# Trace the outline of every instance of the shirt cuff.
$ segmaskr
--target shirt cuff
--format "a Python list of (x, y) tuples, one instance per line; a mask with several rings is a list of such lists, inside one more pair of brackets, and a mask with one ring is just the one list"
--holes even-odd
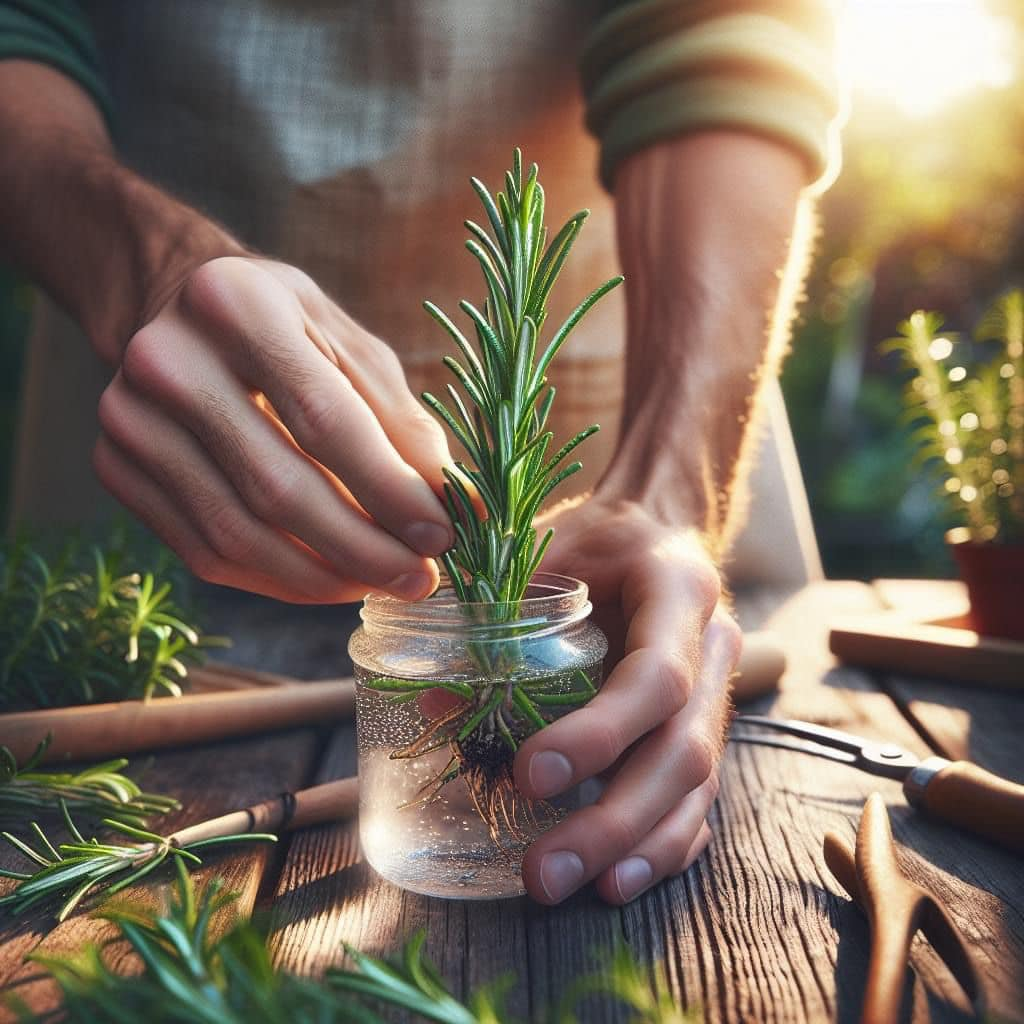
[(0, 59), (23, 59), (45, 64), (63, 73), (87, 92), (100, 110), (109, 126), (112, 119), (112, 102), (99, 72), (98, 55), (87, 18), (74, 0), (0, 0)]
[(664, 0), (641, 0), (619, 8), (597, 25), (583, 54), (582, 67), (588, 126), (601, 142), (601, 179), (612, 190), (616, 169), (625, 158), (649, 145), (698, 130), (730, 127), (769, 137), (794, 149), (806, 162), (808, 183), (820, 191), (833, 181), (839, 166), (838, 130), (842, 111), (841, 92), (832, 56), (832, 29), (824, 4), (802, 0), (778, 0), (769, 7), (773, 13), (753, 9), (756, 3)]

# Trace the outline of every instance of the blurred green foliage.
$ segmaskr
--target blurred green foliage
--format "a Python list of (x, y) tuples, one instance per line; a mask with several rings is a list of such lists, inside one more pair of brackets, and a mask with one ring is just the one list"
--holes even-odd
[(851, 117), (844, 132), (844, 168), (820, 205), (821, 224), (814, 266), (782, 381), (826, 573), (835, 577), (869, 578), (885, 575), (949, 576), (954, 571), (942, 535), (957, 522), (939, 493), (935, 477), (920, 468), (902, 396), (907, 374), (896, 355), (883, 353), (881, 344), (916, 309), (941, 310), (951, 331), (966, 331), (1000, 292), (1024, 281), (1024, 87), (1021, 67), (1022, 11), (1008, 3), (989, 6), (1016, 21), (1014, 62), (1018, 73), (1009, 88), (974, 92), (926, 118), (902, 114), (894, 105), (854, 95)]

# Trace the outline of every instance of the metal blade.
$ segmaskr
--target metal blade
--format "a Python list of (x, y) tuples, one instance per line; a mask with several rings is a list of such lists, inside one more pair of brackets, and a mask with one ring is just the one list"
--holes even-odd
[[(862, 737), (812, 723), (789, 719), (778, 719), (765, 716), (744, 714), (735, 716), (732, 727), (743, 726), (755, 729), (762, 728), (798, 737), (828, 751), (810, 749), (800, 744), (776, 742), (769, 742), (769, 737), (762, 738), (756, 732), (747, 736), (744, 742), (761, 742), (765, 745), (777, 746), (822, 756), (847, 763), (875, 775), (901, 780), (920, 762), (916, 756), (896, 744), (872, 741)], [(834, 756), (842, 751), (847, 757)]]
[(767, 746), (790, 750), (813, 755), (854, 766), (856, 762), (855, 755), (819, 744), (793, 739), (791, 740), (769, 735), (730, 733), (730, 741), (735, 742), (761, 746)]
[(863, 747), (866, 741), (862, 737), (812, 723), (798, 720), (773, 718), (768, 716), (741, 714), (734, 717), (734, 724), (769, 729), (801, 737), (834, 749), (843, 750), (855, 753)]

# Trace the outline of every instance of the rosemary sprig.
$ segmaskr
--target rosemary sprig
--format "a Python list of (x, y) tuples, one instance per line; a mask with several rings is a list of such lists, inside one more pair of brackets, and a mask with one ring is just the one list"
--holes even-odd
[(127, 843), (102, 842), (95, 837), (86, 839), (75, 825), (63, 800), (60, 806), (62, 816), (73, 841), (54, 845), (36, 822), (29, 824), (37, 843), (35, 847), (7, 832), (0, 832), (0, 836), (38, 867), (33, 873), (0, 869), (0, 876), (16, 879), (19, 883), (13, 891), (0, 899), (0, 907), (9, 906), (14, 914), (20, 914), (41, 903), (60, 902), (57, 919), (62, 921), (90, 894), (102, 889), (111, 895), (139, 881), (169, 859), (179, 863), (201, 864), (201, 860), (193, 851), (210, 846), (249, 840), (277, 841), (274, 835), (259, 833), (248, 833), (213, 837), (179, 845), (173, 836), (165, 836), (112, 819), (104, 819), (103, 825), (136, 841)]
[[(136, 1024), (141, 1019), (168, 1024), (322, 1024), (326, 1022), (383, 1024), (388, 1009), (400, 1011), (402, 1021), (430, 1021), (442, 1024), (514, 1024), (505, 1007), (505, 997), (515, 981), (510, 975), (475, 991), (465, 1004), (456, 999), (423, 950), (426, 933), (418, 931), (405, 943), (398, 956), (385, 959), (368, 956), (346, 946), (356, 969), (329, 968), (319, 983), (274, 968), (262, 935), (251, 922), (240, 920), (215, 935), (214, 922), (236, 899), (214, 878), (198, 896), (183, 863), (178, 860), (176, 885), (164, 910), (107, 906), (96, 915), (114, 923), (119, 933), (107, 942), (126, 941), (142, 962), (142, 972), (125, 977), (111, 970), (103, 955), (103, 946), (92, 944), (69, 956), (32, 953), (29, 958), (51, 972), (62, 990), (64, 1004), (50, 1015), (73, 1024)], [(645, 972), (622, 947), (593, 973), (571, 984), (558, 1008), (542, 1019), (554, 1024), (577, 1024), (586, 1018), (576, 1007), (581, 1000), (598, 995), (610, 996), (636, 1011), (635, 1024), (694, 1024), (700, 1017), (683, 1013), (668, 996), (653, 991)], [(39, 1020), (22, 1006), (22, 1020)]]
[(577, 324), (597, 301), (623, 281), (619, 276), (603, 283), (579, 304), (541, 350), (539, 345), (550, 293), (589, 212), (584, 210), (571, 217), (548, 244), (544, 216), (544, 192), (534, 163), (524, 179), (521, 153), (517, 148), (503, 191), (494, 196), (475, 177), (471, 183), (483, 205), (491, 232), (472, 221), (464, 222), (473, 237), (465, 244), (481, 265), (487, 294), (482, 311), (466, 299), (459, 306), (474, 324), (476, 347), (442, 310), (429, 301), (424, 306), (455, 342), (464, 362), (446, 356), (444, 361), (465, 394), (448, 384), (449, 405), (428, 393), (422, 397), (460, 443), (470, 460), (455, 463), (477, 490), (487, 513), (480, 515), (462, 478), (446, 471), (445, 502), (458, 539), (442, 559), (458, 598), (466, 602), (501, 602), (508, 606), (504, 619), (512, 619), (553, 535), (550, 529), (539, 542), (532, 522), (542, 503), (559, 484), (583, 467), (581, 463), (564, 461), (598, 426), (592, 425), (579, 432), (550, 457), (547, 452), (555, 435), (546, 427), (556, 390), (547, 385), (547, 369)]
[(585, 1018), (578, 1015), (578, 1004), (589, 997), (606, 995), (631, 1008), (637, 1014), (629, 1024), (698, 1024), (704, 1017), (698, 1010), (686, 1011), (679, 1006), (668, 992), (664, 969), (655, 970), (655, 982), (653, 986), (646, 970), (641, 966), (625, 944), (619, 944), (609, 956), (603, 958), (603, 968), (573, 980), (567, 987), (553, 1016), (553, 1024), (579, 1024)]
[(170, 581), (159, 582), (154, 574), (120, 570), (121, 553), (93, 548), (88, 563), (80, 564), (75, 548), (50, 561), (22, 540), (0, 546), (0, 709), (13, 710), (150, 697), (162, 693), (179, 696), (188, 661), (197, 661), (202, 642), (197, 629), (188, 623), (172, 601)]
[[(589, 213), (584, 210), (571, 217), (548, 243), (544, 222), (545, 196), (534, 163), (524, 177), (521, 153), (516, 149), (502, 190), (493, 197), (481, 180), (470, 179), (485, 211), (489, 230), (470, 220), (464, 223), (472, 236), (465, 244), (482, 269), (486, 293), (482, 310), (466, 299), (459, 303), (475, 331), (475, 346), (440, 308), (428, 301), (424, 308), (451, 336), (463, 360), (443, 358), (462, 390), (448, 384), (448, 404), (425, 392), (423, 399), (462, 445), (468, 461), (456, 460), (456, 473), (445, 470), (445, 502), (457, 541), (442, 558), (453, 591), (466, 610), (470, 627), (512, 623), (519, 617), (521, 602), (554, 534), (550, 528), (539, 541), (533, 519), (554, 488), (583, 467), (568, 458), (599, 426), (587, 426), (549, 456), (554, 434), (547, 426), (556, 391), (547, 382), (547, 370), (577, 324), (601, 298), (623, 281), (618, 276), (588, 294), (542, 347), (540, 337), (547, 318), (548, 298)], [(478, 686), (452, 681), (411, 681), (380, 677), (363, 684), (400, 702), (414, 700), (417, 690), (439, 687), (462, 699), (461, 705), (428, 723), (414, 741), (392, 753), (393, 758), (414, 758), (448, 746), (452, 757), (421, 789), (407, 807), (434, 800), (448, 784), (461, 777), (494, 842), (504, 848), (503, 833), (524, 844), (541, 825), (533, 802), (520, 798), (513, 779), (512, 759), (521, 740), (547, 725), (555, 711), (585, 703), (597, 691), (584, 671), (574, 671), (569, 688), (563, 672), (536, 679), (524, 678), (521, 638), (530, 628), (510, 627), (501, 639), (469, 639), (466, 648), (480, 675)], [(473, 487), (485, 510), (479, 511), (469, 487)]]
[(30, 760), (20, 767), (7, 747), (0, 746), (0, 822), (20, 822), (50, 811), (57, 811), (62, 804), (73, 814), (112, 819), (119, 823), (140, 826), (151, 816), (164, 814), (180, 807), (179, 802), (171, 797), (144, 792), (136, 783), (120, 772), (128, 765), (127, 759), (118, 759), (87, 767), (75, 773), (35, 770), (50, 742), (48, 737), (39, 746)]

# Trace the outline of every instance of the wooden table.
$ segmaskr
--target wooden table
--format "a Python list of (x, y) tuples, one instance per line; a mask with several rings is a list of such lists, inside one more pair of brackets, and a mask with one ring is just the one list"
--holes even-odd
[[(866, 972), (869, 933), (860, 912), (843, 897), (822, 860), (822, 836), (830, 827), (852, 837), (864, 797), (874, 789), (885, 795), (906, 870), (942, 898), (971, 944), (984, 973), (992, 1009), (1009, 1020), (1024, 1020), (1024, 864), (1007, 853), (927, 820), (907, 807), (898, 784), (816, 758), (776, 749), (734, 745), (727, 752), (714, 818), (715, 843), (686, 875), (664, 883), (622, 910), (604, 905), (589, 890), (550, 910), (523, 899), (491, 903), (447, 902), (404, 893), (377, 878), (361, 860), (353, 823), (311, 828), (277, 844), (210, 856), (199, 877), (222, 875), (242, 896), (242, 907), (268, 911), (273, 958), (283, 968), (313, 976), (340, 959), (343, 940), (369, 952), (390, 952), (410, 931), (426, 926), (428, 951), (458, 995), (511, 969), (519, 975), (509, 1008), (520, 1019), (537, 1019), (572, 977), (593, 968), (593, 951), (625, 940), (640, 959), (663, 966), (665, 983), (684, 1005), (703, 1008), (708, 1021), (856, 1021)], [(790, 665), (779, 696), (761, 700), (752, 710), (805, 718), (903, 744), (920, 755), (967, 756), (993, 771), (1024, 782), (1024, 696), (837, 667), (827, 652), (827, 625), (837, 615), (877, 608), (878, 594), (862, 583), (831, 582), (790, 594), (755, 592), (740, 601), (744, 625), (775, 628), (784, 640)], [(133, 767), (144, 786), (179, 796), (186, 806), (170, 827), (355, 771), (353, 727), (347, 724), (332, 731), (305, 729), (136, 759)], [(348, 672), (343, 647), (351, 617), (337, 609), (290, 609), (248, 599), (219, 600), (211, 609), (214, 625), (236, 637), (232, 661), (312, 678)], [(43, 915), (16, 923), (0, 922), (0, 985), (12, 985), (39, 1010), (52, 1005), (53, 989), (20, 960), (39, 944), (62, 952), (105, 934), (106, 926), (81, 914), (55, 929)], [(916, 1022), (968, 1020), (962, 995), (930, 947), (919, 941), (912, 954), (913, 987), (906, 1017)], [(621, 1008), (594, 1003), (584, 1017), (595, 1024), (629, 1019)]]

